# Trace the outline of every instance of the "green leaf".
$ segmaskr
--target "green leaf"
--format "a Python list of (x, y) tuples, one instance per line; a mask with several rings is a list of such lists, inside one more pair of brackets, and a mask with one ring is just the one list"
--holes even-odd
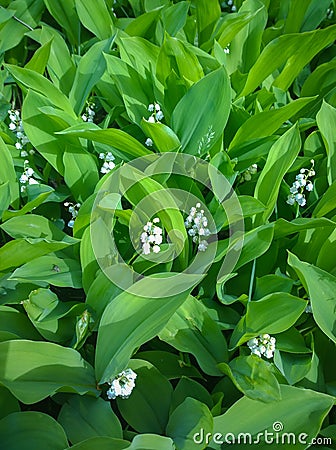
[(315, 217), (319, 218), (325, 216), (336, 208), (336, 182), (335, 180), (328, 188), (325, 192), (320, 198), (318, 203), (315, 208), (312, 214), (313, 217)]
[(2, 218), (4, 211), (6, 211), (9, 206), (11, 202), (10, 189), (9, 182), (7, 182), (3, 184), (0, 184), (0, 219)]
[(43, 74), (45, 70), (49, 59), (51, 47), (52, 40), (50, 40), (39, 48), (34, 54), (27, 64), (25, 66), (26, 69), (32, 70), (43, 75)]
[[(281, 443), (281, 436), (283, 436), (284, 448), (293, 448), (293, 444), (287, 443), (292, 441), (288, 441), (288, 433), (294, 433), (296, 437), (296, 441), (295, 448), (304, 449), (318, 433), (321, 427), (323, 421), (334, 404), (334, 398), (328, 395), (310, 390), (282, 385), (281, 387), (281, 398), (274, 408), (274, 403), (264, 403), (244, 397), (239, 400), (227, 411), (223, 414), (214, 418), (214, 430), (223, 430), (222, 433), (230, 432), (229, 439), (230, 443), (237, 443), (239, 433), (250, 433), (252, 437), (246, 436), (246, 442), (258, 448), (265, 450), (270, 447), (269, 439), (270, 435), (268, 433), (268, 442), (265, 442), (265, 430), (275, 438), (275, 433), (274, 424), (278, 424), (282, 425), (284, 432), (279, 434)], [(299, 443), (299, 434), (304, 440), (305, 444)], [(223, 435), (221, 441), (224, 443)]]
[(316, 322), (320, 328), (330, 339), (336, 343), (336, 322), (335, 318), (336, 306), (335, 298), (336, 278), (327, 272), (319, 268), (305, 262), (300, 261), (295, 255), (289, 252), (288, 263), (296, 272), (307, 292), (310, 298), (313, 315)]
[(173, 439), (176, 446), (179, 450), (202, 450), (206, 448), (207, 444), (205, 442), (200, 445), (195, 440), (195, 436), (201, 429), (205, 433), (212, 433), (213, 427), (213, 418), (210, 411), (206, 405), (192, 398), (188, 397), (185, 401), (176, 408), (170, 416), (166, 431), (168, 436), (169, 436)]
[(294, 126), (281, 136), (271, 148), (267, 158), (266, 163), (258, 179), (255, 190), (255, 197), (260, 201), (266, 205), (266, 211), (255, 218), (257, 223), (263, 223), (267, 221), (271, 215), (275, 207), (281, 183), (284, 176), (295, 160), (301, 148), (301, 141), (299, 132), (297, 126)]
[(173, 393), (171, 409), (173, 410), (185, 401), (187, 397), (195, 399), (208, 406), (210, 410), (213, 406), (213, 401), (211, 396), (207, 389), (197, 382), (191, 379), (184, 376), (179, 381)]
[(180, 1), (178, 4), (174, 4), (167, 8), (162, 11), (162, 19), (163, 27), (166, 32), (172, 36), (176, 36), (177, 33), (185, 26), (187, 18), (190, 5), (188, 1)]
[(75, 0), (44, 0), (44, 2), (51, 15), (59, 24), (66, 32), (69, 39), (71, 43), (76, 45), (80, 43), (80, 25), (75, 6)]
[[(170, 277), (163, 277), (159, 280), (144, 278), (132, 286), (133, 293), (125, 291), (116, 297), (105, 309), (99, 326), (96, 353), (96, 373), (100, 384), (114, 377), (126, 367), (135, 349), (157, 335), (188, 296), (188, 292), (184, 292), (174, 297), (157, 297), (165, 292), (165, 287), (169, 287)], [(114, 338), (112, 342), (109, 338), (112, 334)]]
[(113, 438), (122, 439), (122, 430), (120, 422), (108, 403), (101, 398), (83, 397), (77, 395), (70, 397), (62, 407), (58, 417), (58, 421), (63, 427), (71, 443), (75, 444), (87, 439), (95, 437), (104, 436)]
[(297, 114), (300, 110), (310, 103), (316, 100), (316, 97), (309, 97), (307, 98), (300, 98), (280, 108), (261, 112), (251, 116), (238, 130), (230, 144), (229, 149), (229, 153), (233, 152), (237, 153), (239, 146), (251, 140), (268, 136), (277, 131), (285, 121)]
[(222, 373), (217, 367), (218, 363), (226, 361), (228, 357), (226, 341), (218, 325), (211, 317), (206, 307), (198, 300), (190, 296), (176, 312), (159, 335), (160, 339), (166, 342), (181, 351), (190, 353), (194, 355), (203, 371), (208, 374), (214, 376), (218, 376)]
[[(63, 347), (56, 344), (45, 342), (37, 342), (25, 340), (13, 340), (0, 343), (0, 381), (6, 387), (22, 402), (28, 404), (33, 404), (57, 392), (75, 392), (82, 395), (86, 393), (97, 396), (96, 386), (93, 369), (87, 362), (83, 360), (80, 354), (75, 350)], [(16, 363), (20, 360), (20, 364)]]
[(321, 108), (317, 114), (316, 117), (317, 124), (322, 136), (326, 149), (327, 155), (327, 159), (328, 181), (330, 186), (336, 179), (336, 140), (334, 135), (332, 131), (336, 125), (336, 109), (324, 101), (323, 102)]
[(205, 42), (209, 39), (216, 24), (221, 15), (221, 10), (219, 2), (216, 0), (195, 0), (192, 2), (194, 7), (196, 7), (196, 16), (197, 26), (199, 45)]
[(234, 331), (231, 338), (231, 347), (235, 347), (240, 345), (252, 338), (264, 333), (273, 334), (280, 333), (290, 328), (303, 313), (307, 305), (307, 301), (284, 292), (270, 294), (257, 301), (250, 301), (247, 305), (246, 315), (241, 318)]
[(130, 36), (150, 37), (153, 33), (153, 28), (156, 24), (157, 21), (161, 13), (161, 7), (154, 10), (141, 15), (132, 20), (128, 26), (126, 27), (125, 32)]
[(11, 203), (16, 203), (19, 197), (18, 183), (17, 180), (13, 160), (11, 154), (6, 145), (0, 136), (0, 157), (1, 161), (0, 170), (0, 184), (4, 184), (8, 182), (8, 186), (10, 191), (10, 199)]
[(334, 41), (336, 36), (336, 25), (323, 29), (315, 30), (310, 32), (284, 35), (277, 38), (272, 41), (265, 47), (260, 56), (249, 72), (245, 86), (240, 96), (245, 96), (254, 91), (260, 84), (264, 80), (277, 69), (283, 66), (282, 70), (273, 83), (273, 85), (285, 91), (288, 89), (305, 65), (309, 63), (314, 56), (324, 48)]
[(92, 194), (99, 179), (97, 167), (94, 159), (92, 155), (84, 150), (78, 150), (72, 147), (70, 147), (64, 151), (63, 159), (64, 167), (64, 180), (75, 198), (81, 203), (87, 199)]
[(1, 228), (14, 239), (23, 238), (41, 238), (65, 242), (71, 244), (76, 244), (79, 240), (68, 235), (61, 230), (52, 222), (45, 217), (33, 214), (14, 217), (8, 220), (4, 223), (0, 225)]
[(11, 394), (9, 390), (2, 386), (0, 388), (0, 419), (1, 419), (12, 413), (20, 411), (20, 407), (19, 403), (15, 397)]
[(85, 440), (74, 445), (66, 448), (66, 450), (70, 449), (77, 450), (90, 450), (94, 449), (105, 450), (112, 450), (110, 449), (116, 450), (129, 449), (129, 442), (124, 440), (111, 438), (104, 436), (95, 437)]
[(128, 366), (138, 375), (135, 382), (135, 387), (126, 402), (124, 399), (117, 399), (118, 408), (125, 421), (139, 433), (150, 433), (163, 434), (167, 425), (172, 394), (173, 390), (171, 385), (167, 379), (151, 364), (145, 361), (131, 359)]
[[(180, 139), (183, 152), (195, 155), (198, 153), (199, 149), (209, 151), (222, 134), (230, 112), (231, 102), (230, 86), (227, 74), (223, 66), (203, 78), (189, 89), (176, 106), (173, 112), (171, 120), (171, 127)], [(216, 111), (216, 116), (213, 115), (213, 111)]]
[[(24, 239), (18, 239), (8, 242), (0, 248), (0, 272), (11, 268), (18, 267), (25, 263), (29, 264), (30, 268), (35, 266), (34, 260), (37, 258), (43, 257), (49, 253), (61, 250), (69, 246), (69, 244), (65, 242), (52, 241), (47, 239), (41, 238), (33, 239), (28, 238)], [(37, 262), (38, 270), (42, 268), (41, 264)], [(39, 274), (38, 272), (34, 274), (39, 278)], [(24, 276), (28, 276), (28, 281), (30, 275), (25, 274)], [(35, 276), (31, 272), (32, 277)]]
[(157, 77), (163, 85), (167, 85), (166, 80), (174, 69), (179, 79), (183, 80), (186, 84), (199, 81), (204, 75), (202, 67), (193, 51), (186, 46), (183, 41), (172, 37), (166, 34), (157, 59), (156, 72)]
[(46, 199), (55, 191), (50, 186), (44, 185), (32, 185), (28, 187), (28, 192), (33, 194), (37, 196), (26, 203), (21, 209), (17, 210), (8, 210), (4, 212), (3, 216), (3, 220), (7, 220), (14, 217), (22, 216), (30, 212), (39, 206), (46, 201)]
[(107, 39), (111, 37), (114, 31), (114, 24), (107, 6), (105, 0), (96, 0), (94, 3), (86, 2), (83, 0), (75, 0), (76, 7), (79, 18), (83, 25), (101, 40)]
[(276, 366), (286, 379), (290, 385), (296, 384), (304, 378), (309, 372), (311, 368), (312, 364), (312, 354), (297, 354), (282, 352), (275, 352), (274, 357), (274, 363)]
[(25, 314), (20, 312), (15, 309), (11, 307), (5, 306), (0, 306), (0, 341), (7, 341), (5, 340), (24, 338), (22, 339), (38, 340), (42, 338), (36, 331)]
[(113, 128), (106, 129), (102, 129), (92, 124), (81, 124), (68, 128), (58, 134), (80, 137), (108, 145), (119, 151), (117, 153), (122, 159), (129, 160), (138, 157), (144, 156), (153, 153), (145, 147), (129, 134), (121, 130)]
[(156, 449), (165, 450), (176, 450), (172, 440), (170, 438), (162, 436), (151, 434), (142, 434), (140, 435), (136, 435), (131, 443), (130, 447), (127, 447), (127, 450), (158, 450)]
[[(80, 60), (76, 72), (72, 87), (68, 97), (76, 114), (80, 114), (90, 93), (95, 85), (99, 81), (106, 69), (106, 61), (103, 53), (109, 52), (113, 39), (111, 38), (106, 40), (98, 42), (92, 46)], [(97, 5), (95, 3), (94, 7), (95, 13), (94, 17), (96, 22)]]
[(45, 256), (42, 256), (28, 262), (21, 267), (15, 270), (10, 279), (16, 280), (43, 281), (51, 284), (55, 286), (79, 288), (82, 288), (81, 277), (81, 269), (79, 263), (73, 259), (56, 257), (55, 255), (49, 255)]
[(247, 356), (240, 356), (232, 360), (229, 365), (223, 363), (218, 366), (224, 373), (228, 375), (238, 389), (249, 398), (267, 403), (272, 402), (276, 402), (281, 399), (280, 386), (277, 379), (273, 373), (271, 364), (263, 360), (259, 357), (255, 355), (251, 355)]
[(167, 126), (161, 123), (150, 123), (149, 121), (142, 119), (141, 126), (145, 134), (153, 140), (155, 146), (159, 152), (173, 152), (178, 151), (181, 146), (181, 144), (178, 138), (174, 132)]
[(69, 101), (67, 97), (56, 87), (46, 78), (40, 74), (32, 70), (25, 68), (21, 68), (17, 66), (6, 64), (6, 68), (18, 83), (23, 84), (27, 89), (31, 89), (47, 97), (51, 101), (53, 105), (59, 108), (74, 118), (75, 118), (73, 110)]
[(24, 412), (16, 412), (7, 416), (0, 421), (0, 432), (2, 445), (8, 450), (16, 450), (19, 448), (22, 450), (42, 450), (47, 448), (51, 450), (64, 450), (68, 444), (64, 430), (53, 418), (46, 414), (34, 411), (26, 411)]

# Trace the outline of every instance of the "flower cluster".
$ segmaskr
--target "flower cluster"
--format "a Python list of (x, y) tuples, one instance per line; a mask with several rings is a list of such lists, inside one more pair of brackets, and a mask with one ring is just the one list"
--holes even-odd
[(162, 228), (154, 224), (159, 223), (159, 218), (154, 218), (152, 222), (148, 221), (144, 227), (143, 226), (143, 231), (140, 238), (142, 245), (142, 251), (144, 255), (150, 254), (151, 250), (155, 253), (159, 253), (161, 249), (160, 250), (160, 245), (162, 242)]
[(208, 228), (207, 229), (208, 224), (208, 220), (204, 214), (204, 210), (202, 209), (198, 211), (202, 204), (198, 203), (197, 202), (196, 207), (191, 207), (188, 217), (186, 218), (185, 225), (188, 230), (188, 234), (193, 237), (193, 242), (198, 244), (198, 251), (204, 251), (207, 249), (208, 243), (206, 240), (202, 239), (202, 237), (207, 237), (211, 234)]
[(148, 111), (152, 113), (150, 117), (149, 116), (148, 121), (152, 123), (159, 122), (164, 118), (164, 115), (159, 104), (156, 102), (153, 103), (148, 106)]
[(302, 168), (296, 178), (290, 189), (290, 194), (288, 195), (287, 202), (290, 205), (294, 205), (296, 201), (299, 206), (305, 206), (306, 200), (304, 193), (304, 189), (309, 192), (313, 190), (313, 184), (309, 177), (315, 176), (314, 165), (314, 161), (312, 158), (311, 163), (312, 165), (310, 169), (306, 169)]
[(246, 169), (248, 170), (246, 170), (242, 173), (242, 177), (241, 182), (248, 181), (250, 181), (252, 177), (257, 171), (258, 167), (257, 164), (252, 164), (251, 166)]
[(21, 185), (21, 189), (20, 187), (21, 192), (25, 192), (27, 185), (39, 184), (39, 183), (34, 177), (34, 171), (29, 165), (29, 161), (25, 159), (24, 164), (24, 170), (19, 180)]
[[(10, 120), (9, 129), (16, 134), (17, 142), (15, 143), (15, 147), (19, 150), (21, 150), (21, 156), (23, 157), (27, 157), (29, 153), (25, 150), (23, 150), (24, 145), (26, 145), (29, 141), (28, 137), (26, 136), (24, 132), (21, 118), (20, 113), (18, 110), (8, 110), (8, 112)], [(31, 150), (32, 153), (34, 153), (34, 150)]]
[(275, 350), (275, 347), (276, 339), (268, 334), (263, 334), (258, 337), (257, 337), (250, 340), (246, 343), (251, 351), (251, 354), (254, 354), (260, 357), (263, 355), (268, 359), (272, 358)]
[(82, 119), (86, 122), (90, 122), (92, 123), (94, 121), (95, 111), (94, 112), (95, 103), (91, 102), (87, 102), (87, 105), (85, 111), (82, 115)]
[(101, 168), (100, 172), (104, 174), (106, 174), (110, 172), (115, 166), (115, 163), (113, 162), (115, 159), (112, 153), (112, 152), (103, 153), (103, 152), (99, 154), (99, 159), (105, 160)]
[(75, 220), (78, 215), (79, 208), (81, 207), (81, 204), (79, 203), (74, 204), (70, 202), (66, 202), (65, 201), (64, 206), (67, 207), (69, 212), (72, 216), (71, 220), (67, 223), (68, 227), (73, 228)]
[(128, 399), (132, 391), (135, 386), (135, 381), (137, 374), (131, 369), (126, 369), (117, 375), (113, 380), (108, 382), (111, 387), (108, 389), (107, 394), (108, 399), (114, 399), (119, 396), (123, 399)]
[(227, 3), (227, 5), (231, 7), (231, 11), (234, 12), (236, 12), (237, 9), (235, 5), (233, 4), (233, 0), (228, 0)]

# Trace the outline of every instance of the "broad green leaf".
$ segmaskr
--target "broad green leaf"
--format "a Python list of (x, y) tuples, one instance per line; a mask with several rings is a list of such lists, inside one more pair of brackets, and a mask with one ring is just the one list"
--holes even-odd
[[(231, 104), (230, 84), (224, 67), (222, 67), (207, 75), (191, 87), (176, 106), (173, 112), (171, 120), (171, 127), (180, 139), (183, 152), (196, 155), (205, 151), (210, 151), (213, 145), (219, 138), (223, 131), (229, 115)], [(216, 111), (216, 116), (213, 115), (212, 111)]]
[(81, 150), (70, 147), (65, 150), (63, 155), (64, 173), (64, 180), (75, 198), (81, 203), (87, 199), (92, 194), (99, 179), (97, 167), (94, 159), (90, 153), (84, 150)]
[(305, 65), (309, 63), (314, 56), (324, 48), (334, 41), (336, 36), (336, 24), (324, 29), (320, 29), (304, 33), (294, 33), (281, 36), (273, 40), (265, 47), (260, 56), (249, 72), (247, 80), (243, 90), (239, 96), (245, 96), (254, 91), (268, 75), (272, 74), (277, 69), (283, 66), (282, 70), (275, 80), (273, 84), (284, 91), (288, 89)]
[[(80, 114), (90, 93), (97, 82), (98, 82), (105, 71), (106, 67), (106, 61), (103, 53), (107, 53), (109, 50), (113, 39), (112, 38), (98, 42), (92, 46), (80, 60), (76, 72), (72, 87), (69, 94), (69, 99), (76, 114)], [(94, 5), (95, 11), (95, 21), (96, 19), (97, 7), (100, 5)]]
[(168, 437), (158, 435), (150, 434), (141, 434), (135, 436), (131, 444), (126, 450), (155, 450), (159, 449), (162, 450), (176, 450), (172, 440)]
[(202, 67), (193, 51), (186, 46), (182, 41), (166, 34), (158, 56), (156, 68), (156, 75), (163, 85), (167, 85), (166, 80), (170, 74), (173, 69), (180, 80), (187, 80), (187, 85), (191, 82), (198, 82), (204, 75)]
[(2, 218), (4, 211), (6, 211), (10, 204), (11, 203), (11, 199), (9, 182), (7, 181), (6, 183), (0, 184), (0, 219)]
[(150, 433), (163, 434), (167, 425), (171, 400), (173, 389), (168, 380), (153, 366), (149, 362), (131, 359), (128, 366), (138, 375), (135, 381), (135, 387), (127, 401), (121, 399), (117, 399), (118, 408), (125, 421), (134, 429), (140, 433)]
[(191, 379), (184, 376), (179, 381), (173, 393), (172, 400), (171, 409), (172, 411), (186, 400), (187, 396), (201, 402), (208, 406), (210, 410), (213, 406), (213, 401), (211, 396), (207, 389), (199, 383)]
[(32, 325), (27, 317), (24, 313), (18, 311), (14, 308), (7, 306), (0, 306), (0, 341), (6, 341), (6, 340), (23, 338), (24, 339), (37, 340), (41, 339), (41, 337), (32, 326)]
[(289, 222), (282, 218), (278, 219), (275, 223), (275, 230), (274, 234), (276, 240), (286, 236), (302, 231), (313, 229), (324, 228), (335, 228), (335, 222), (324, 217), (320, 217), (318, 218), (298, 218), (293, 220)]
[(28, 192), (33, 192), (35, 197), (31, 200), (26, 203), (22, 208), (18, 210), (14, 210), (10, 209), (4, 212), (3, 216), (3, 220), (7, 220), (11, 218), (16, 217), (22, 216), (32, 211), (46, 201), (51, 195), (54, 191), (50, 186), (44, 185), (32, 185), (28, 187)]
[(248, 356), (240, 356), (234, 359), (228, 364), (221, 363), (219, 367), (224, 373), (228, 375), (238, 389), (249, 398), (267, 403), (279, 401), (281, 399), (280, 390), (280, 386), (277, 379), (273, 373), (271, 364), (267, 362), (255, 355)]
[(54, 255), (48, 255), (46, 256), (42, 256), (28, 262), (19, 268), (15, 270), (11, 277), (12, 280), (43, 281), (49, 283), (55, 286), (65, 287), (82, 288), (81, 277), (81, 271), (80, 266), (77, 260), (66, 258), (61, 258)]
[(274, 357), (274, 363), (276, 366), (286, 379), (290, 385), (294, 385), (303, 379), (309, 372), (311, 368), (312, 358), (312, 354), (298, 354), (288, 353), (280, 351), (281, 352), (275, 352)]
[(135, 157), (139, 157), (151, 154), (151, 152), (138, 141), (130, 135), (123, 131), (115, 128), (102, 129), (90, 123), (88, 126), (82, 125), (77, 125), (60, 132), (60, 134), (65, 135), (80, 137), (105, 144), (106, 144), (114, 148), (116, 153), (123, 159), (128, 160), (132, 159)]
[(78, 16), (76, 11), (75, 4), (75, 0), (44, 0), (44, 2), (51, 15), (59, 24), (65, 31), (71, 43), (77, 45), (80, 43), (80, 24)]
[(320, 197), (319, 201), (314, 210), (312, 214), (313, 217), (315, 217), (319, 218), (325, 216), (335, 209), (336, 207), (336, 182), (335, 180), (328, 188), (324, 194)]
[[(187, 298), (189, 292), (182, 292), (174, 297), (165, 297), (165, 289), (169, 287), (170, 277), (163, 277), (158, 280), (149, 278), (141, 280), (133, 286), (133, 294), (126, 291), (116, 297), (106, 308), (101, 319), (98, 332), (95, 367), (99, 385), (112, 378), (125, 369), (135, 349), (157, 335), (175, 312)], [(115, 339), (110, 340), (112, 334)], [(162, 297), (156, 298), (163, 293)]]
[[(231, 444), (238, 443), (238, 437), (239, 433), (250, 433), (251, 435), (241, 436), (241, 442), (249, 443), (256, 448), (265, 450), (270, 447), (269, 440), (270, 436), (268, 433), (268, 442), (265, 442), (265, 430), (275, 438), (275, 424), (279, 424), (283, 432), (278, 434), (284, 438), (282, 447), (287, 449), (294, 448), (293, 440), (288, 441), (288, 437), (285, 433), (294, 433), (296, 437), (295, 448), (304, 449), (318, 433), (321, 427), (323, 421), (334, 404), (334, 398), (325, 394), (305, 389), (282, 385), (281, 388), (281, 399), (277, 402), (275, 407), (274, 403), (264, 403), (244, 397), (239, 400), (227, 411), (223, 414), (214, 418), (214, 430), (222, 430), (223, 436), (218, 440), (224, 442), (224, 436), (229, 433), (228, 439)], [(299, 434), (303, 440), (304, 444), (299, 442)], [(210, 445), (212, 448), (212, 441)]]
[(162, 11), (162, 19), (163, 27), (166, 32), (172, 36), (176, 36), (177, 33), (185, 26), (187, 18), (190, 5), (188, 1), (181, 1), (176, 4), (174, 4), (167, 8)]
[(93, 3), (82, 0), (75, 0), (76, 9), (80, 20), (84, 26), (94, 34), (101, 40), (108, 39), (112, 36), (114, 29), (114, 24), (107, 6), (106, 2), (103, 0), (97, 0)]
[(56, 294), (47, 289), (36, 289), (31, 292), (28, 299), (22, 301), (23, 306), (29, 318), (34, 326), (45, 339), (57, 343), (61, 343), (70, 342), (74, 336), (75, 332), (75, 325), (78, 317), (82, 316), (85, 312), (85, 304), (72, 302), (60, 302)]
[(10, 199), (11, 203), (16, 203), (19, 197), (18, 186), (13, 160), (11, 154), (6, 145), (0, 136), (0, 158), (1, 162), (0, 169), (0, 184), (4, 184), (8, 182), (8, 184), (10, 191)]
[(189, 450), (206, 449), (207, 443), (203, 442), (201, 445), (195, 441), (195, 434), (203, 430), (204, 433), (212, 433), (213, 427), (213, 418), (210, 411), (206, 405), (192, 398), (189, 397), (173, 411), (169, 419), (166, 432), (168, 436), (169, 436), (173, 439), (176, 446), (179, 450)]
[(181, 351), (190, 353), (194, 355), (203, 371), (208, 374), (214, 376), (219, 376), (222, 372), (217, 368), (217, 364), (227, 360), (227, 347), (225, 339), (218, 325), (211, 317), (206, 307), (198, 300), (191, 296), (189, 296), (182, 306), (175, 313), (164, 328), (159, 335), (160, 339), (166, 342)]
[(153, 68), (155, 68), (160, 49), (158, 46), (138, 36), (130, 37), (126, 35), (122, 37), (118, 35), (116, 39), (120, 52), (120, 56), (123, 61), (134, 68), (144, 79), (151, 72)]
[(307, 98), (300, 98), (280, 108), (261, 112), (251, 116), (238, 130), (230, 144), (229, 149), (229, 155), (232, 152), (238, 152), (239, 148), (244, 142), (246, 146), (247, 141), (268, 136), (277, 131), (285, 121), (296, 115), (300, 110), (310, 103), (317, 99), (314, 97), (309, 97)]
[(111, 450), (113, 447), (113, 450), (118, 450), (129, 449), (129, 442), (124, 440), (111, 438), (106, 436), (101, 436), (99, 437), (95, 437), (87, 439), (76, 444), (70, 447), (67, 447), (66, 450), (70, 449), (77, 450), (90, 450), (94, 449), (105, 450)]
[(215, 26), (221, 15), (221, 10), (219, 2), (216, 0), (194, 0), (192, 3), (195, 8), (196, 6), (196, 16), (199, 45), (209, 40), (210, 37)]
[[(45, 342), (38, 342), (26, 340), (12, 340), (0, 343), (0, 381), (6, 387), (22, 402), (28, 404), (33, 404), (57, 392), (74, 392), (82, 395), (87, 393), (97, 396), (98, 392), (96, 386), (93, 369), (87, 362), (83, 360), (80, 354), (75, 350), (63, 347), (56, 344)], [(20, 360), (20, 364), (16, 363)]]
[(94, 398), (86, 396), (82, 397), (77, 395), (71, 397), (64, 403), (58, 416), (58, 421), (63, 427), (70, 442), (74, 444), (95, 437), (104, 436), (118, 439), (122, 439), (122, 430), (121, 425), (117, 417), (111, 408), (109, 403), (100, 398)]
[[(13, 240), (8, 242), (0, 248), (0, 271), (4, 271), (10, 268), (18, 267), (25, 263), (34, 265), (33, 261), (36, 259), (53, 252), (61, 250), (69, 246), (69, 244), (65, 242), (54, 241), (42, 238), (25, 238)], [(40, 270), (42, 266), (38, 264)], [(36, 273), (37, 278), (40, 273)], [(32, 272), (30, 276), (34, 276)], [(28, 276), (28, 282), (29, 280), (29, 274)]]
[(25, 66), (26, 69), (29, 69), (34, 71), (43, 75), (49, 59), (52, 41), (50, 40), (39, 48), (34, 54), (27, 64)]
[(328, 180), (330, 186), (336, 180), (336, 140), (334, 135), (332, 131), (336, 126), (336, 109), (324, 101), (322, 105), (320, 110), (316, 116), (317, 125), (320, 131), (326, 148), (327, 156)]
[(336, 304), (335, 296), (336, 282), (336, 278), (327, 272), (319, 268), (305, 262), (301, 261), (293, 254), (289, 252), (288, 260), (288, 264), (294, 269), (308, 293), (311, 303), (313, 315), (316, 322), (320, 328), (332, 341), (336, 342), (336, 322), (335, 318)]
[(151, 138), (155, 146), (159, 152), (172, 152), (177, 151), (181, 147), (181, 143), (175, 133), (167, 126), (161, 123), (151, 123), (148, 121), (143, 119), (141, 122), (141, 126), (144, 132), (147, 136)]
[(42, 238), (74, 244), (80, 241), (70, 236), (69, 236), (61, 230), (52, 222), (45, 217), (33, 214), (18, 216), (10, 219), (0, 226), (5, 232), (15, 239), (22, 238)]
[(22, 450), (42, 450), (47, 448), (51, 450), (64, 450), (68, 444), (64, 430), (55, 419), (48, 415), (40, 412), (32, 411), (26, 411), (22, 412), (16, 412), (7, 416), (0, 421), (0, 432), (2, 445), (8, 450), (16, 450), (19, 448)]
[(288, 329), (294, 324), (304, 311), (307, 305), (307, 301), (284, 292), (276, 292), (266, 296), (259, 300), (248, 302), (247, 306), (246, 315), (241, 318), (236, 327), (232, 335), (230, 344), (232, 348), (242, 344), (252, 338), (264, 333), (273, 334), (280, 333)]
[(267, 158), (266, 163), (258, 179), (255, 190), (255, 197), (260, 201), (266, 205), (266, 211), (256, 217), (256, 223), (265, 223), (271, 215), (277, 202), (278, 192), (283, 178), (295, 160), (301, 148), (301, 141), (299, 132), (297, 127), (294, 126), (278, 139), (274, 145), (272, 146)]
[(335, 86), (336, 81), (333, 75), (335, 71), (336, 67), (336, 60), (332, 60), (322, 64), (318, 65), (314, 71), (309, 75), (303, 84), (301, 90), (301, 96), (325, 95), (328, 92)]
[(201, 378), (201, 375), (195, 367), (191, 365), (187, 365), (181, 360), (179, 355), (165, 351), (154, 350), (152, 351), (141, 351), (136, 354), (137, 358), (142, 359), (148, 361), (152, 364), (168, 379), (175, 379), (183, 377), (192, 377)]
[[(0, 25), (0, 54), (17, 46), (21, 41), (28, 30), (27, 26), (14, 19), (13, 16), (14, 14), (18, 19), (22, 21), (32, 28), (37, 26), (44, 10), (44, 4), (43, 0), (22, 0), (24, 1), (10, 2), (2, 2), (1, 9), (4, 14), (3, 20)], [(7, 10), (3, 11), (2, 8), (7, 5), (11, 6)]]
[(75, 118), (73, 110), (69, 101), (67, 97), (56, 87), (46, 78), (40, 74), (32, 70), (25, 68), (21, 68), (17, 66), (7, 64), (6, 67), (11, 74), (17, 82), (23, 84), (27, 89), (31, 89), (36, 92), (45, 96), (51, 101), (53, 105), (59, 108), (71, 116)]
[(2, 386), (0, 388), (0, 419), (1, 419), (12, 413), (21, 411), (20, 410), (20, 406), (18, 400), (11, 394), (9, 390)]
[(161, 7), (156, 9), (148, 12), (137, 17), (131, 21), (124, 31), (130, 36), (138, 36), (148, 38), (153, 34), (153, 30), (161, 13)]
[(37, 29), (32, 32), (28, 33), (29, 37), (37, 41), (42, 45), (44, 45), (51, 41), (50, 53), (47, 66), (50, 78), (53, 82), (64, 94), (68, 95), (72, 85), (76, 69), (74, 63), (71, 58), (69, 50), (66, 43), (58, 31), (53, 28), (43, 24), (41, 30)]

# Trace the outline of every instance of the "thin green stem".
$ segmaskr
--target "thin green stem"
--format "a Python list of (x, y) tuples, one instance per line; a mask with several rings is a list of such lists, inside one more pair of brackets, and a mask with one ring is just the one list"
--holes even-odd
[(249, 288), (248, 297), (248, 302), (250, 302), (252, 298), (252, 294), (254, 281), (255, 276), (256, 264), (256, 259), (254, 259), (253, 262), (251, 272)]
[[(13, 14), (12, 18), (19, 23), (26, 27), (31, 31), (35, 30), (33, 29), (35, 28), (33, 28), (28, 24), (23, 21), (16, 16), (14, 15)], [(4, 9), (5, 10), (7, 9), (2, 6), (0, 6), (0, 8)]]

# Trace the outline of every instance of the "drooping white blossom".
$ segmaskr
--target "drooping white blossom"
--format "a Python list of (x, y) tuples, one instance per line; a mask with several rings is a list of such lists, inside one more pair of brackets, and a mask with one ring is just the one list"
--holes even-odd
[(104, 161), (102, 166), (100, 170), (101, 173), (106, 174), (110, 172), (115, 166), (115, 163), (113, 162), (115, 159), (115, 158), (112, 153), (113, 152), (108, 152), (104, 153), (102, 152), (100, 153), (99, 154), (99, 159), (103, 160)]
[(29, 165), (29, 161), (25, 159), (24, 164), (24, 169), (19, 179), (19, 181), (21, 185), (20, 190), (22, 193), (26, 191), (27, 186), (30, 185), (39, 184), (39, 180), (36, 180), (36, 175), (34, 171)]
[(208, 228), (208, 219), (204, 214), (204, 210), (199, 208), (201, 208), (201, 204), (197, 202), (196, 206), (191, 208), (185, 222), (186, 229), (188, 229), (188, 233), (192, 238), (193, 242), (198, 244), (198, 251), (204, 251), (207, 249), (208, 243), (204, 238), (210, 236), (210, 231)]
[(159, 218), (154, 218), (152, 222), (148, 221), (144, 226), (141, 234), (140, 239), (142, 246), (142, 253), (145, 255), (150, 254), (151, 250), (154, 253), (159, 253), (161, 249), (160, 245), (163, 239), (163, 232), (162, 228), (157, 225), (160, 221)]
[(311, 163), (312, 165), (310, 169), (306, 169), (304, 168), (300, 169), (300, 174), (296, 175), (295, 180), (292, 185), (290, 189), (290, 193), (287, 198), (287, 204), (292, 205), (296, 203), (302, 207), (306, 205), (306, 199), (304, 191), (311, 192), (314, 186), (312, 182), (309, 178), (315, 175), (314, 165), (314, 161), (312, 158)]
[(94, 112), (95, 104), (96, 103), (91, 102), (87, 102), (87, 105), (81, 117), (82, 117), (83, 121), (91, 123), (93, 123), (95, 115), (95, 110)]
[(75, 204), (71, 202), (65, 202), (64, 205), (68, 210), (72, 217), (69, 221), (67, 225), (69, 226), (67, 227), (73, 228), (75, 220), (78, 215), (79, 210), (81, 206), (80, 202)]
[[(25, 135), (23, 127), (22, 121), (19, 110), (8, 110), (8, 113), (10, 121), (9, 128), (16, 136), (17, 141), (15, 144), (16, 149), (21, 151), (20, 153), (21, 157), (28, 157), (28, 152), (23, 148), (29, 141), (28, 137)], [(34, 150), (30, 150), (30, 154), (35, 153)]]

